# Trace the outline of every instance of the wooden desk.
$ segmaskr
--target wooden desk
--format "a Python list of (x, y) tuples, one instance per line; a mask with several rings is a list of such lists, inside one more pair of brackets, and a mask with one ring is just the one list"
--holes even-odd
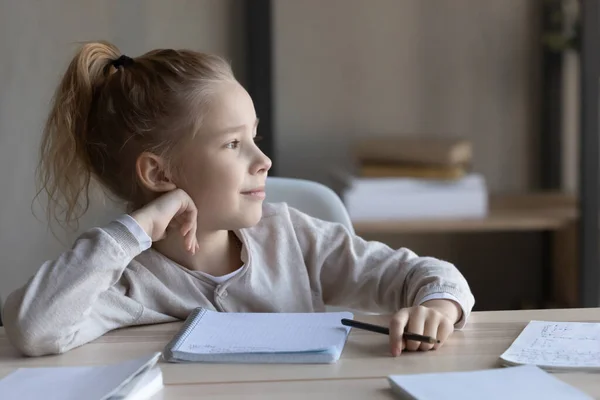
[[(530, 319), (569, 321), (600, 321), (600, 308), (589, 309), (475, 312), (463, 331), (455, 332), (443, 348), (433, 352), (406, 353), (397, 358), (389, 356), (387, 337), (379, 334), (353, 330), (349, 338), (341, 360), (334, 365), (264, 365), (176, 364), (160, 363), (166, 387), (155, 399), (240, 398), (250, 399), (311, 398), (311, 400), (336, 397), (354, 399), (393, 399), (386, 377), (391, 374), (471, 370), (498, 367), (498, 356), (506, 349)], [(0, 332), (0, 378), (18, 367), (84, 365), (102, 364), (120, 361), (161, 350), (181, 324), (174, 323), (113, 331), (93, 342), (62, 355), (36, 358), (22, 358), (9, 344), (2, 329)], [(573, 373), (555, 375), (595, 397), (600, 399), (600, 381), (599, 374)], [(382, 316), (364, 316), (365, 320), (377, 323), (385, 323), (386, 318)]]

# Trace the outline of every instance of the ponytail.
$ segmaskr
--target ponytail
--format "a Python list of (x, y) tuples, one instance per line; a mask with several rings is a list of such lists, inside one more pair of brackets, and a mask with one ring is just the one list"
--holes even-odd
[(44, 131), (37, 174), (39, 192), (36, 197), (44, 191), (48, 198), (48, 221), (57, 221), (61, 226), (77, 229), (79, 219), (90, 207), (90, 185), (95, 182), (109, 195), (125, 202), (129, 208), (137, 208), (150, 200), (137, 178), (136, 161), (141, 153), (148, 151), (164, 157), (168, 165), (179, 147), (187, 141), (181, 140), (198, 132), (202, 119), (208, 108), (206, 104), (212, 91), (206, 89), (222, 81), (235, 81), (230, 65), (220, 57), (192, 51), (167, 49), (151, 51), (134, 59), (121, 55), (117, 47), (107, 42), (94, 42), (83, 45), (72, 60), (55, 94)]
[(48, 195), (48, 205), (47, 209), (48, 219), (76, 228), (78, 219), (89, 209), (89, 193), (92, 170), (86, 150), (86, 137), (90, 112), (97, 90), (109, 74), (107, 69), (111, 62), (119, 57), (120, 51), (113, 45), (102, 41), (83, 45), (72, 60), (55, 93), (44, 130), (41, 148), (40, 160), (37, 170), (37, 176), (39, 188), (38, 195), (43, 191)]

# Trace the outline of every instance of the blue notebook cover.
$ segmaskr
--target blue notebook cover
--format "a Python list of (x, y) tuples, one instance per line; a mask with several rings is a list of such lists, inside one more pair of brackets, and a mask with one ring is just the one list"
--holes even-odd
[(181, 329), (165, 347), (163, 357), (166, 361), (173, 362), (255, 363), (335, 363), (339, 358), (345, 345), (350, 329), (340, 323), (343, 318), (353, 319), (353, 314), (349, 312), (307, 313), (226, 313), (197, 308), (189, 315)]

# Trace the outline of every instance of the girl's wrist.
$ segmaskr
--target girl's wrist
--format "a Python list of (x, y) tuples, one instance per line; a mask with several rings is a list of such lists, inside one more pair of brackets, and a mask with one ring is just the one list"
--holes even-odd
[(453, 324), (457, 323), (460, 319), (462, 315), (462, 309), (458, 303), (452, 300), (446, 299), (434, 299), (425, 302), (421, 304), (422, 306), (434, 309), (449, 318), (452, 323)]
[(143, 208), (130, 213), (130, 215), (146, 233), (150, 237), (152, 238), (152, 230), (153, 226), (152, 219), (148, 215), (148, 211)]

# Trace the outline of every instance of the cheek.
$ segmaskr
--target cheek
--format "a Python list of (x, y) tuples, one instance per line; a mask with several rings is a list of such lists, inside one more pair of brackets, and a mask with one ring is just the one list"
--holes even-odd
[(198, 208), (216, 210), (225, 207), (230, 207), (232, 202), (239, 192), (241, 183), (241, 178), (239, 173), (232, 166), (220, 165), (217, 163), (203, 163), (195, 162), (186, 170), (185, 179), (180, 187), (190, 195)]

